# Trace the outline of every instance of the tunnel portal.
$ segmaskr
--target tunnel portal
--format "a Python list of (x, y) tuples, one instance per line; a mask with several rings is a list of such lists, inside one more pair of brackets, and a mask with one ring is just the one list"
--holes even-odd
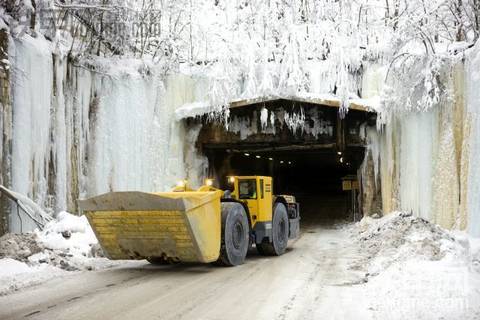
[[(215, 179), (218, 186), (223, 189), (228, 187), (227, 177), (231, 175), (262, 175), (273, 176), (274, 194), (293, 194), (301, 205), (303, 222), (314, 221), (357, 220), (362, 216), (362, 194), (365, 190), (351, 190), (352, 185), (359, 186), (359, 170), (365, 158), (365, 128), (375, 125), (376, 114), (359, 107), (352, 108), (342, 116), (338, 105), (281, 99), (274, 99), (266, 101), (237, 103), (230, 107), (230, 121), (228, 125), (206, 118), (187, 119), (187, 125), (202, 125), (196, 144), (197, 149), (209, 159), (209, 176)], [(356, 182), (345, 189), (345, 179)]]

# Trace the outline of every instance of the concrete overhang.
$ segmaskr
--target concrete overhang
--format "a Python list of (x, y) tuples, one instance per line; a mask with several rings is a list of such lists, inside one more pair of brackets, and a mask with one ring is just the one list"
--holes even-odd
[[(306, 103), (336, 108), (340, 108), (342, 104), (342, 100), (334, 96), (324, 95), (325, 96), (319, 95), (321, 96), (310, 96), (306, 97), (298, 96), (271, 96), (259, 97), (248, 99), (241, 99), (230, 102), (229, 107), (234, 108), (246, 107), (251, 105), (279, 100), (286, 100), (294, 102)], [(376, 101), (372, 99), (350, 99), (347, 104), (349, 109), (361, 111), (366, 112), (376, 112)]]
[[(252, 98), (245, 98), (233, 100), (228, 104), (228, 108), (232, 109), (243, 108), (264, 103), (282, 100), (301, 103), (306, 103), (325, 107), (340, 108), (342, 104), (342, 100), (336, 96), (330, 95), (319, 95), (297, 96), (288, 95), (282, 96), (276, 95), (274, 96), (260, 96)], [(191, 118), (204, 115), (208, 113), (222, 111), (223, 107), (215, 107), (207, 102), (195, 102), (185, 104), (176, 109), (175, 113), (178, 120), (187, 118)], [(377, 113), (379, 98), (373, 98), (371, 99), (350, 99), (347, 103), (349, 110), (355, 110), (365, 112)]]

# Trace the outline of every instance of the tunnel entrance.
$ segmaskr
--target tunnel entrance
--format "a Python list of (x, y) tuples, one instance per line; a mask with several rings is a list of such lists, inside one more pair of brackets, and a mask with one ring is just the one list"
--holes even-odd
[(290, 194), (295, 196), (300, 204), (303, 223), (358, 219), (361, 215), (361, 196), (352, 197), (352, 190), (345, 190), (342, 182), (345, 177), (356, 180), (359, 175), (359, 169), (365, 157), (365, 128), (375, 124), (375, 114), (359, 108), (352, 108), (343, 118), (339, 113), (338, 104), (316, 103), (309, 101), (295, 101), (282, 99), (264, 101), (230, 107), (230, 122), (228, 126), (208, 119), (190, 119), (186, 125), (203, 124), (198, 136), (196, 146), (208, 159), (209, 177), (214, 178), (217, 185), (223, 189), (228, 188), (227, 177), (231, 175), (264, 175), (273, 177), (274, 194)]
[(215, 177), (222, 189), (228, 188), (226, 176), (231, 175), (264, 175), (273, 177), (273, 189), (275, 194), (290, 194), (295, 196), (301, 205), (302, 218), (304, 223), (316, 223), (329, 222), (337, 220), (344, 220), (353, 221), (354, 217), (351, 191), (343, 189), (342, 179), (349, 176), (357, 177), (357, 173), (364, 156), (364, 147), (355, 147), (340, 153), (334, 149), (288, 150), (277, 151), (273, 149), (268, 151), (257, 152), (248, 150), (234, 152), (230, 149), (212, 149), (207, 151), (211, 175)]

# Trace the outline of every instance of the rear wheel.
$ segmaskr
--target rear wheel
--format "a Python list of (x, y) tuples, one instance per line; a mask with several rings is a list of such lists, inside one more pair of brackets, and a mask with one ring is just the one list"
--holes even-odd
[(288, 244), (289, 226), (287, 210), (284, 204), (280, 203), (276, 203), (274, 207), (273, 217), (272, 222), (272, 242), (263, 242), (256, 245), (259, 254), (264, 255), (273, 255), (277, 256), (282, 255), (285, 251)]
[(241, 204), (233, 202), (222, 203), (222, 235), (220, 256), (217, 262), (223, 265), (232, 266), (243, 264), (249, 247), (249, 227), (247, 215), (244, 208)]

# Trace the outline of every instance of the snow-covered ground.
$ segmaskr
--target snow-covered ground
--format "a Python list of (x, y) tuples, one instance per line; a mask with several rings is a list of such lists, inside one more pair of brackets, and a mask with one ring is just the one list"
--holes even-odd
[[(35, 317), (42, 319), (60, 317), (73, 310), (73, 317), (88, 317), (89, 313), (99, 316), (116, 306), (122, 305), (117, 314), (118, 319), (126, 319), (133, 313), (141, 314), (147, 318), (162, 308), (166, 319), (192, 319), (194, 314), (202, 314), (205, 319), (218, 319), (219, 314), (235, 316), (242, 320), (253, 316), (259, 319), (298, 319), (341, 319), (354, 317), (361, 319), (480, 319), (480, 239), (471, 238), (464, 233), (452, 232), (407, 213), (395, 212), (381, 218), (365, 218), (357, 224), (340, 224), (330, 227), (311, 225), (305, 226), (302, 237), (290, 245), (291, 250), (281, 257), (268, 258), (252, 255), (243, 266), (235, 268), (219, 268), (201, 264), (164, 267), (154, 267), (145, 262), (128, 263), (124, 262), (110, 263), (104, 258), (95, 257), (96, 242), (85, 218), (60, 213), (58, 221), (50, 223), (44, 231), (24, 236), (22, 242), (10, 235), (0, 240), (2, 251), (9, 238), (14, 244), (9, 246), (15, 254), (0, 259), (0, 306), (19, 302), (23, 308), (11, 307), (0, 311), (0, 316), (19, 316), (24, 312), (36, 312)], [(253, 301), (236, 302), (227, 292), (243, 293)], [(85, 305), (102, 300), (102, 307), (85, 310)], [(268, 303), (263, 303), (264, 291), (259, 287), (271, 290)], [(29, 302), (25, 298), (35, 296), (37, 292), (43, 292), (45, 296)], [(100, 269), (116, 265), (115, 270), (95, 271), (66, 271)], [(58, 305), (51, 309), (38, 309), (41, 303)], [(208, 307), (214, 300), (224, 307), (214, 308)], [(64, 297), (75, 297), (73, 303)], [(31, 288), (12, 292), (26, 286)], [(218, 291), (226, 293), (219, 297)]]
[(377, 314), (390, 315), (390, 319), (404, 319), (408, 318), (425, 319), (480, 319), (480, 239), (470, 237), (465, 233), (448, 231), (423, 219), (404, 213), (396, 212), (379, 219), (365, 218), (352, 228), (352, 239), (358, 243), (363, 257), (350, 267), (366, 270), (364, 289), (371, 298), (372, 308)]
[(54, 278), (69, 275), (68, 271), (97, 270), (120, 264), (104, 258), (95, 236), (85, 216), (78, 217), (66, 212), (60, 212), (56, 220), (49, 222), (43, 230), (24, 234), (7, 234), (0, 238), (0, 295), (4, 295), (21, 288), (41, 283)]

